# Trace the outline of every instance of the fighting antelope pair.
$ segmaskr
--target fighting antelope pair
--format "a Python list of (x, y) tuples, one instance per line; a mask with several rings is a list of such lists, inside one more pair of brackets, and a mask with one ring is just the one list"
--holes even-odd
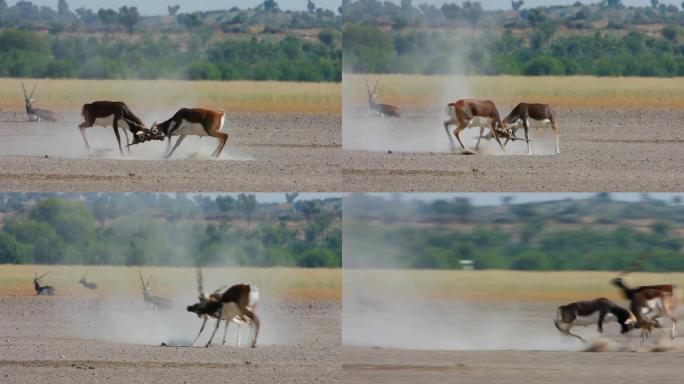
[[(515, 134), (521, 123), (524, 128), (526, 145), (528, 149), (528, 155), (533, 154), (529, 138), (530, 119), (542, 122), (544, 127), (550, 124), (555, 134), (555, 144), (556, 154), (559, 154), (559, 130), (556, 124), (556, 113), (550, 105), (544, 104), (536, 104), (520, 103), (502, 120), (494, 103), (490, 100), (462, 99), (447, 105), (447, 113), (451, 119), (444, 122), (444, 128), (450, 141), (451, 150), (455, 150), (455, 144), (449, 130), (449, 124), (458, 126), (453, 132), (461, 147), (466, 149), (459, 136), (460, 132), (470, 127), (479, 118), (480, 132), (475, 149), (478, 149), (480, 142), (482, 138), (489, 139), (493, 136), (504, 152), (505, 146), (509, 141), (519, 140)], [(489, 123), (491, 129), (488, 136), (483, 136), (485, 127)], [(502, 143), (500, 138), (505, 138), (506, 142)]]
[[(183, 108), (179, 110), (169, 119), (159, 124), (155, 123), (148, 129), (141, 119), (134, 114), (124, 102), (96, 101), (92, 103), (84, 104), (81, 113), (85, 121), (78, 126), (87, 148), (91, 149), (85, 134), (85, 129), (95, 126), (106, 127), (113, 127), (121, 155), (124, 155), (120, 137), (119, 128), (122, 128), (126, 141), (128, 153), (131, 146), (152, 140), (168, 140), (167, 148), (164, 157), (168, 159), (188, 135), (192, 135), (201, 137), (206, 136), (215, 137), (220, 143), (211, 156), (218, 157), (221, 153), (228, 139), (228, 134), (221, 132), (225, 121), (225, 112), (199, 108)], [(171, 136), (179, 136), (175, 144), (171, 149)], [(133, 134), (133, 142), (129, 142), (128, 131)]]
[(238, 327), (237, 346), (240, 346), (240, 324), (246, 324), (250, 326), (251, 334), (251, 347), (255, 348), (261, 322), (255, 312), (259, 299), (259, 292), (256, 285), (248, 283), (236, 284), (226, 289), (221, 287), (208, 296), (205, 291), (202, 271), (198, 267), (197, 272), (198, 302), (187, 307), (187, 311), (194, 313), (203, 320), (201, 327), (192, 344), (194, 346), (204, 329), (209, 318), (216, 318), (216, 325), (205, 347), (209, 347), (219, 327), (221, 320), (225, 321), (223, 344), (225, 345), (227, 330), (230, 322), (236, 323)]

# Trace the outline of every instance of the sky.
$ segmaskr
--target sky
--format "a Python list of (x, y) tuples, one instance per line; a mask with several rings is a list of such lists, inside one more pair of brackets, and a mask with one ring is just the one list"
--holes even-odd
[[(406, 193), (401, 195), (403, 201), (419, 200), (428, 201), (432, 201), (440, 199), (447, 200), (451, 200), (457, 197), (465, 197), (470, 199), (472, 204), (478, 206), (500, 205), (503, 196), (514, 196), (513, 203), (518, 203), (548, 201), (560, 200), (568, 198), (573, 199), (585, 199), (596, 194), (594, 193)], [(611, 198), (615, 200), (634, 201), (641, 200), (642, 193), (611, 193)], [(684, 193), (649, 193), (650, 198), (662, 199), (666, 201), (671, 201), (672, 197), (677, 196), (684, 198)], [(377, 194), (389, 199), (392, 197), (393, 193), (381, 193)]]
[[(234, 6), (241, 8), (254, 7), (264, 1), (262, 0), (150, 0), (145, 1), (139, 0), (67, 0), (72, 10), (81, 7), (97, 9), (102, 8), (118, 8), (125, 5), (130, 6), (137, 6), (141, 13), (145, 15), (152, 15), (167, 14), (167, 6), (173, 4), (181, 5), (181, 11), (188, 11), (228, 9)], [(525, 0), (524, 8), (545, 5), (566, 5), (574, 3), (578, 0)], [(302, 10), (306, 8), (307, 0), (276, 0), (281, 9), (294, 10)], [(511, 9), (511, 0), (479, 0), (485, 9)], [(342, 0), (313, 0), (318, 7), (335, 10), (340, 6)], [(464, 0), (412, 0), (415, 6), (423, 3), (440, 5), (446, 2), (460, 4)], [(650, 5), (650, 0), (622, 0), (623, 4), (630, 6), (639, 6)], [(56, 8), (57, 0), (30, 0), (36, 5), (46, 5)], [(681, 6), (682, 0), (660, 0), (661, 3)], [(592, 0), (580, 0), (586, 4), (598, 1)], [(10, 0), (6, 2), (11, 5), (15, 4), (18, 0)], [(396, 3), (400, 3), (400, 0), (391, 0)]]

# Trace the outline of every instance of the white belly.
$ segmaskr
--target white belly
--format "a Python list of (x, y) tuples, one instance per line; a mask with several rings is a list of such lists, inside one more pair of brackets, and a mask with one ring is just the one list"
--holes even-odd
[[(113, 127), (113, 125), (114, 115), (109, 115), (108, 117), (104, 117), (95, 119), (93, 126), (97, 126), (105, 128), (109, 127)], [(118, 124), (119, 127), (125, 129), (129, 129), (129, 125), (126, 121), (125, 119), (119, 119)]]
[(171, 127), (173, 136), (184, 135), (207, 136), (208, 135), (204, 128), (202, 124), (196, 123), (192, 123), (185, 120), (181, 120), (181, 122), (178, 127), (179, 128), (174, 129)]

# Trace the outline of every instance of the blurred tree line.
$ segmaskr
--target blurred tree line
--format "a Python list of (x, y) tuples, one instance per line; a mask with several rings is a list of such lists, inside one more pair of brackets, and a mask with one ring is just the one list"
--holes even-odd
[(341, 200), (337, 198), (310, 200), (296, 200), (296, 196), (287, 203), (259, 203), (254, 195), (245, 194), (210, 197), (205, 195), (135, 193), (37, 194), (8, 193), (0, 195), (0, 263), (80, 264), (87, 265), (157, 265), (184, 266), (201, 265), (335, 267), (341, 267)]
[(473, 206), (467, 198), (456, 198), (452, 200), (418, 201), (403, 201), (401, 194), (390, 200), (371, 195), (355, 194), (345, 198), (344, 257), (345, 267), (388, 267), (442, 269), (461, 269), (460, 260), (474, 260), (476, 269), (555, 270), (624, 270), (636, 259), (645, 256), (638, 266), (639, 271), (684, 271), (684, 208), (681, 197), (675, 196), (668, 202), (645, 194), (636, 202), (613, 200), (609, 193), (600, 193), (587, 199), (515, 204), (513, 196), (504, 197), (499, 206)]
[(465, 1), (460, 4), (446, 3), (440, 8), (424, 4), (417, 8), (413, 7), (410, 0), (404, 0), (400, 5), (372, 0), (344, 1), (342, 8), (344, 24), (343, 29), (344, 71), (364, 73), (455, 74), (475, 74), (490, 75), (503, 74), (536, 76), (543, 75), (650, 76), (664, 77), (684, 75), (684, 12), (673, 6), (643, 7), (625, 7), (618, 1), (606, 1), (590, 5), (555, 6), (521, 9), (523, 4), (513, 1), (511, 11), (484, 11), (478, 1)]
[(136, 7), (93, 10), (81, 8), (72, 13), (65, 0), (59, 0), (57, 11), (47, 7), (39, 7), (28, 1), (20, 1), (9, 8), (4, 0), (0, 2), (0, 77), (31, 77), (113, 79), (131, 78), (150, 79), (231, 80), (268, 80), (326, 82), (341, 82), (341, 56), (340, 17), (329, 11), (314, 7), (312, 11), (302, 12), (282, 11), (275, 6), (267, 9), (262, 5), (253, 9), (242, 10), (235, 8), (226, 11), (179, 13), (179, 6), (169, 6), (169, 16), (141, 16)]

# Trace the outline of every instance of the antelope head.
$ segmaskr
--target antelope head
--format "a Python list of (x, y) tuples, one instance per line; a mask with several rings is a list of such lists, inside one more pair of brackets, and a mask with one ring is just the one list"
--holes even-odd
[(144, 294), (148, 294), (151, 290), (150, 285), (151, 278), (152, 276), (152, 272), (150, 275), (147, 281), (148, 282), (145, 282), (143, 277), (139, 270), (139, 275), (141, 282)]
[(27, 94), (25, 86), (23, 82), (21, 82), (23, 92), (25, 100), (25, 106), (27, 111), (32, 109), (34, 100), (33, 97), (35, 90), (37, 86), (37, 83), (35, 83), (31, 92), (30, 95)]
[(367, 81), (367, 79), (365, 82), (367, 90), (369, 104), (373, 104), (376, 102), (377, 98), (376, 90), (379, 83), (379, 80), (377, 80), (372, 90), (371, 90)]

